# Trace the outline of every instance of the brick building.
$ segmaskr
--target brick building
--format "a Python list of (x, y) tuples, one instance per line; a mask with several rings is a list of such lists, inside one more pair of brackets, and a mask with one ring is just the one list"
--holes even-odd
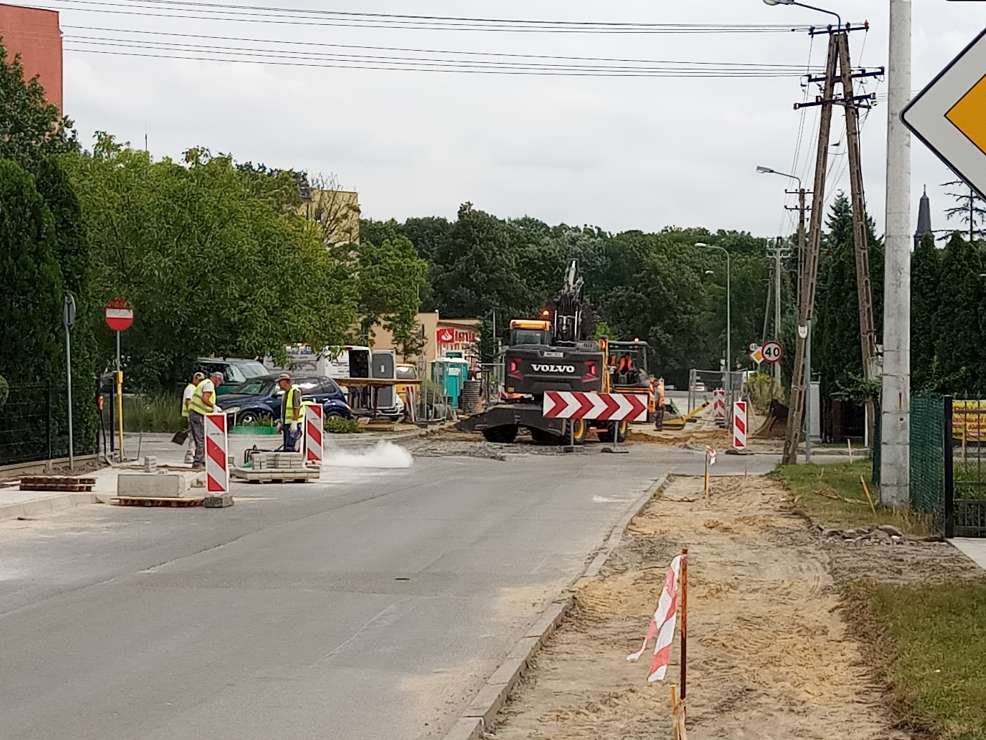
[(24, 7), (0, 3), (0, 41), (6, 49), (8, 60), (20, 54), (26, 81), (36, 77), (44, 88), (48, 100), (63, 111), (63, 53), (58, 11)]

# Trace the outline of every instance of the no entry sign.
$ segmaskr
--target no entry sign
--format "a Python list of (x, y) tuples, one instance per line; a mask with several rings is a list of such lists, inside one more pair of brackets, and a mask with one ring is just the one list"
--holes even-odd
[(134, 318), (133, 311), (130, 305), (124, 299), (114, 298), (109, 301), (105, 310), (105, 320), (108, 327), (114, 331), (121, 332), (126, 330), (132, 326)]

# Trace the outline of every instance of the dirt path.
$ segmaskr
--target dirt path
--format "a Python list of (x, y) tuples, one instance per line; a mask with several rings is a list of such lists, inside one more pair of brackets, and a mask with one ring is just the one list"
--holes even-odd
[[(945, 572), (941, 561), (953, 558), (957, 567), (967, 567), (948, 545), (853, 545), (827, 545), (806, 521), (786, 511), (786, 494), (778, 484), (764, 478), (716, 478), (710, 499), (701, 499), (701, 480), (678, 479), (631, 522), (624, 540), (607, 563), (600, 577), (578, 588), (576, 612), (553, 637), (502, 713), (493, 739), (508, 740), (519, 738), (609, 738), (628, 740), (670, 737), (668, 686), (646, 686), (646, 663), (630, 664), (623, 658), (639, 646), (669, 560), (684, 546), (689, 546), (689, 738), (816, 738), (820, 740), (910, 737), (894, 729), (879, 686), (874, 686), (857, 643), (848, 636), (833, 575), (848, 578), (887, 567), (892, 577), (907, 578), (930, 571)], [(669, 680), (677, 680), (679, 645), (675, 644)]]

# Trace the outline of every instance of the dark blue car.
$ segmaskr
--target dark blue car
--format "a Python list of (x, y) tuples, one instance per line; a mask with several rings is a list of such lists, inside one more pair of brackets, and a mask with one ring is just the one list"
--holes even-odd
[[(238, 388), (236, 393), (220, 396), (219, 403), (227, 411), (236, 410), (235, 417), (237, 424), (253, 424), (279, 420), (283, 392), (277, 385), (275, 374), (251, 379)], [(302, 388), (303, 400), (316, 402), (322, 405), (326, 419), (333, 417), (349, 419), (353, 418), (353, 414), (340, 387), (331, 378), (311, 376), (295, 378), (292, 382)]]

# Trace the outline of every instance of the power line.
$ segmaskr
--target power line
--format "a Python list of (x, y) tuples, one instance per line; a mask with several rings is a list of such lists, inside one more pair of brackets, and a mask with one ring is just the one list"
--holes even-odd
[(291, 57), (281, 53), (229, 51), (217, 48), (175, 45), (164, 48), (146, 43), (74, 41), (67, 40), (65, 50), (71, 52), (166, 59), (258, 64), (262, 65), (319, 68), (430, 72), (587, 77), (708, 78), (767, 78), (787, 76), (783, 73), (758, 71), (701, 69), (595, 67), (531, 65), (512, 65), (508, 63), (474, 62), (451, 60), (426, 60), (406, 58), (375, 59), (369, 56), (347, 55), (334, 55)]
[[(810, 74), (815, 71), (821, 71), (820, 67), (804, 67), (788, 64), (746, 62), (725, 62), (581, 56), (512, 53), (483, 51), (467, 51), (436, 48), (417, 48), (275, 39), (222, 35), (197, 34), (151, 30), (117, 28), (97, 26), (61, 25), (63, 29), (106, 32), (108, 33), (232, 42), (240, 42), (303, 47), (328, 48), (432, 54), (512, 58), (517, 59), (552, 60), (584, 62), (610, 62), (648, 64), (663, 64), (702, 67), (766, 69), (782, 71), (788, 73)], [(76, 38), (122, 40), (116, 37), (102, 37), (66, 35), (65, 39)]]
[(651, 34), (748, 34), (804, 32), (812, 26), (733, 24), (687, 24), (593, 21), (553, 21), (510, 19), (478, 19), (450, 16), (420, 16), (361, 12), (293, 9), (214, 3), (181, 2), (176, 0), (143, 0), (125, 3), (106, 0), (47, 0), (38, 7), (65, 6), (73, 11), (148, 17), (333, 27), (476, 31), (530, 33)]

